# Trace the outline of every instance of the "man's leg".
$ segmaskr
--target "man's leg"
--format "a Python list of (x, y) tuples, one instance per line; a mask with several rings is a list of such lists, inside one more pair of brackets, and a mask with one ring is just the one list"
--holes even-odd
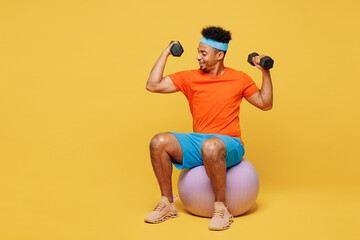
[(209, 227), (210, 230), (223, 230), (229, 228), (233, 220), (233, 216), (229, 212), (227, 208), (226, 197), (226, 158), (226, 146), (224, 142), (218, 138), (214, 137), (206, 140), (203, 144), (201, 148), (201, 153), (206, 171), (206, 172), (210, 179), (215, 195), (215, 199), (213, 216), (210, 222)]
[(206, 171), (206, 172), (210, 179), (215, 195), (215, 201), (222, 202), (226, 205), (226, 200), (225, 196), (226, 190), (226, 158), (225, 160), (226, 152), (226, 146), (224, 142), (218, 138), (214, 137), (206, 140), (203, 144), (201, 148), (201, 153)]
[(181, 164), (182, 162), (182, 149), (177, 139), (173, 134), (169, 133), (160, 133), (155, 136), (151, 141), (150, 146), (150, 150), (152, 165), (160, 187), (162, 197), (160, 202), (157, 205), (154, 210), (145, 217), (145, 222), (152, 223), (159, 223), (171, 218), (174, 218), (178, 216), (178, 213), (176, 209), (172, 193), (172, 184), (171, 180), (172, 170), (172, 161)]
[(172, 170), (172, 161), (182, 164), (183, 152), (180, 144), (175, 136), (171, 133), (160, 133), (153, 137), (150, 144), (150, 151), (152, 166), (160, 187), (161, 195), (167, 197), (170, 203), (173, 202), (172, 184), (171, 180)]

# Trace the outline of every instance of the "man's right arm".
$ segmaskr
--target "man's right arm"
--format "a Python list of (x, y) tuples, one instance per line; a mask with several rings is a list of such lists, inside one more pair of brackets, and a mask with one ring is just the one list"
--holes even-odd
[(168, 76), (163, 77), (163, 74), (167, 58), (171, 54), (170, 49), (173, 44), (177, 43), (177, 41), (174, 41), (166, 48), (157, 61), (153, 67), (146, 85), (146, 89), (149, 91), (156, 93), (171, 93), (176, 92), (178, 91), (171, 80)]

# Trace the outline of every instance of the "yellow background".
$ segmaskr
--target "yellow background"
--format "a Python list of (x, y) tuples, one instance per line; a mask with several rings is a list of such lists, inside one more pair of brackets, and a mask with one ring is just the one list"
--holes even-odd
[[(359, 239), (360, 233), (359, 125), (360, 119), (359, 107), (360, 4), (357, 0), (329, 1), (286, 1), (282, 0), (236, 1), (109, 1), (14, 1), (0, 2), (0, 239), (68, 240), (95, 239)], [(264, 112), (243, 101), (241, 108), (241, 127), (246, 149), (245, 157), (253, 163), (260, 177), (260, 191), (255, 209), (252, 213), (235, 219), (231, 228), (224, 232), (211, 232), (207, 230), (209, 219), (196, 217), (185, 213), (180, 201), (176, 202), (181, 217), (156, 225), (143, 224), (144, 216), (151, 211), (161, 196), (151, 166), (148, 147), (150, 139), (157, 133), (167, 131), (190, 132), (192, 124), (187, 102), (182, 93), (170, 94), (154, 94), (146, 91), (145, 85), (152, 66), (171, 40), (180, 40), (185, 50), (181, 58), (169, 57), (164, 74), (198, 67), (195, 57), (201, 30), (206, 25), (219, 25), (232, 31), (232, 39), (225, 61), (225, 65), (247, 72), (261, 87), (261, 72), (246, 62), (247, 55), (254, 51), (270, 55), (276, 60), (272, 75), (274, 90), (274, 109)], [(174, 169), (174, 192), (179, 171)]]

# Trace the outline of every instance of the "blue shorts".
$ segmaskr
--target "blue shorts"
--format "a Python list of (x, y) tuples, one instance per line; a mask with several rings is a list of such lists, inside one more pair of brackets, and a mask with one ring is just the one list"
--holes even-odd
[(226, 147), (226, 158), (227, 168), (239, 164), (244, 154), (244, 148), (239, 138), (227, 136), (228, 135), (211, 134), (191, 133), (187, 134), (183, 133), (170, 132), (176, 137), (180, 144), (182, 149), (183, 153), (182, 165), (174, 162), (173, 163), (177, 169), (192, 168), (203, 164), (203, 160), (201, 154), (201, 148), (203, 143), (208, 139), (212, 137), (217, 137), (225, 143)]

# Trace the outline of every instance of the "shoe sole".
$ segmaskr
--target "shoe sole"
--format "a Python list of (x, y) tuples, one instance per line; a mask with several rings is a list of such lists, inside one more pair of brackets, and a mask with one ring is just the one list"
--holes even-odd
[(159, 218), (153, 221), (145, 219), (145, 222), (150, 223), (155, 223), (153, 224), (164, 222), (166, 220), (178, 217), (179, 216), (178, 212), (169, 212), (165, 214)]
[(222, 227), (214, 228), (215, 227), (209, 228), (211, 227), (207, 228), (210, 230), (219, 231), (229, 229), (231, 224), (233, 223), (234, 219), (234, 218), (232, 215), (227, 225)]

